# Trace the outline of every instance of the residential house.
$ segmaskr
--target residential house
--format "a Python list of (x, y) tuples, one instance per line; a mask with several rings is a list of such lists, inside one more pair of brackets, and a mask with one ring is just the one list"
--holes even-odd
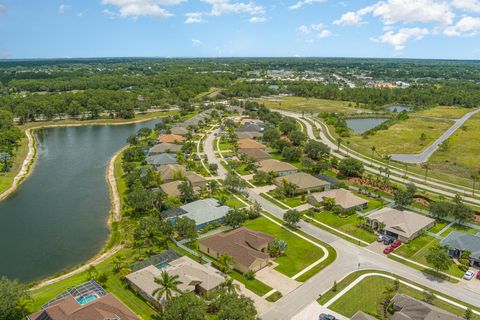
[(440, 246), (446, 247), (450, 256), (454, 258), (458, 258), (461, 257), (463, 252), (469, 252), (470, 254), (469, 260), (470, 260), (472, 266), (480, 267), (480, 232), (475, 235), (468, 234), (461, 232), (455, 231), (450, 233), (440, 242)]
[(197, 173), (192, 171), (188, 171), (186, 174), (186, 179), (191, 183), (195, 190), (196, 189), (206, 188), (207, 184), (207, 180), (201, 175)]
[(175, 135), (186, 136), (188, 134), (189, 130), (187, 129), (188, 128), (177, 126), (170, 128), (170, 133)]
[(310, 204), (314, 205), (318, 205), (322, 204), (325, 198), (333, 198), (338, 206), (339, 205), (343, 210), (348, 210), (352, 209), (357, 210), (362, 210), (368, 208), (368, 201), (356, 195), (350, 191), (342, 188), (338, 189), (334, 189), (321, 192), (314, 193), (308, 196), (307, 200)]
[(162, 217), (174, 223), (178, 217), (187, 217), (195, 221), (198, 230), (202, 229), (209, 225), (222, 223), (225, 216), (231, 208), (224, 205), (220, 206), (217, 200), (212, 198), (208, 198), (195, 201), (184, 205), (178, 208), (170, 209), (162, 212)]
[(162, 191), (168, 196), (173, 197), (180, 197), (181, 195), (179, 188), (178, 188), (183, 181), (177, 180), (178, 181), (173, 181), (162, 184), (159, 186)]
[(296, 193), (309, 193), (313, 191), (324, 190), (330, 188), (331, 184), (328, 182), (317, 178), (307, 173), (303, 172), (299, 172), (275, 178), (274, 183), (275, 185), (280, 186), (282, 185), (284, 180), (297, 186)]
[(259, 124), (252, 123), (248, 123), (248, 124), (243, 125), (236, 129), (236, 134), (239, 139), (259, 139), (263, 137), (264, 126)]
[(263, 137), (263, 134), (259, 132), (238, 132), (238, 131), (234, 134), (236, 135), (238, 139), (248, 139), (257, 140)]
[(284, 162), (274, 159), (267, 159), (258, 162), (258, 166), (257, 170), (259, 171), (266, 172), (272, 172), (276, 174), (278, 176), (285, 176), (293, 174), (297, 172), (298, 172), (298, 168), (289, 163)]
[(396, 294), (391, 301), (393, 305), (393, 307), (396, 311), (391, 318), (393, 320), (421, 320), (425, 319), (430, 320), (460, 320), (464, 318), (462, 318), (450, 313), (430, 304), (424, 302), (403, 294)]
[(177, 164), (178, 162), (175, 154), (165, 153), (161, 153), (163, 154), (159, 154), (148, 156), (146, 159), (146, 163), (154, 167), (154, 169), (158, 169), (160, 166), (172, 164)]
[[(225, 280), (221, 273), (211, 267), (203, 265), (185, 256), (166, 263), (162, 263), (155, 265), (151, 265), (127, 275), (126, 278), (131, 288), (152, 304), (159, 309), (164, 300), (154, 296), (153, 292), (161, 286), (155, 282), (155, 278), (161, 277), (161, 272), (166, 272), (172, 276), (177, 276), (180, 283), (177, 288), (182, 292), (194, 292), (202, 295), (218, 288)], [(174, 295), (179, 295), (175, 291)]]
[(252, 139), (241, 139), (237, 141), (238, 149), (265, 149), (266, 147), (265, 145), (258, 142)]
[(352, 320), (376, 320), (378, 319), (362, 311), (358, 311), (349, 319)]
[(270, 257), (268, 253), (268, 245), (275, 241), (274, 237), (262, 232), (252, 230), (244, 227), (241, 227), (227, 233), (218, 234), (208, 238), (199, 241), (199, 250), (204, 253), (215, 258), (219, 257), (226, 254), (232, 257), (234, 261), (234, 268), (240, 272), (244, 273), (251, 270), (256, 272), (268, 265), (270, 261)]
[(167, 182), (170, 181), (182, 179), (186, 174), (186, 167), (183, 165), (173, 164), (169, 164), (167, 165), (163, 165), (157, 168), (157, 170), (162, 180)]
[(414, 213), (410, 211), (402, 211), (389, 207), (385, 207), (371, 214), (366, 217), (366, 224), (376, 230), (389, 236), (404, 242), (408, 242), (430, 228), (434, 226), (435, 220), (431, 218)]
[(140, 318), (112, 294), (105, 292), (103, 288), (93, 281), (89, 281), (78, 286), (69, 289), (50, 301), (43, 305), (40, 310), (26, 317), (27, 320), (103, 320), (109, 319), (122, 320), (140, 320)]
[(159, 137), (159, 142), (173, 143), (177, 143), (178, 144), (183, 142), (187, 139), (186, 138), (180, 135), (172, 134), (161, 134)]
[(163, 153), (176, 153), (181, 151), (182, 150), (182, 146), (178, 144), (168, 143), (161, 143), (153, 146), (149, 149), (148, 154), (151, 155), (155, 155)]
[(257, 162), (263, 160), (270, 159), (271, 155), (267, 152), (265, 150), (259, 149), (238, 149), (237, 153), (241, 156), (252, 159)]

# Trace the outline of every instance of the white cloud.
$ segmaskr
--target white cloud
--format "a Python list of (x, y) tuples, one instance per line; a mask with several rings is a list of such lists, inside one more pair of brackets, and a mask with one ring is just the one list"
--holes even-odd
[(340, 19), (334, 21), (333, 24), (338, 25), (345, 25), (349, 26), (360, 25), (364, 23), (362, 19), (362, 15), (356, 12), (346, 12), (348, 13), (343, 14)]
[(309, 5), (315, 3), (319, 3), (327, 1), (325, 0), (300, 0), (295, 4), (289, 7), (289, 9), (294, 10), (299, 9), (304, 6), (307, 5)]
[(254, 16), (249, 19), (249, 22), (254, 23), (262, 23), (267, 21), (268, 20), (264, 17)]
[(415, 40), (421, 40), (422, 38), (430, 33), (428, 29), (415, 27), (416, 28), (401, 28), (398, 32), (390, 31), (387, 32), (377, 38), (373, 38), (370, 40), (380, 43), (384, 43), (392, 45), (394, 49), (398, 51), (404, 49), (407, 42), (412, 39)]
[(453, 0), (452, 2), (452, 6), (459, 9), (467, 11), (472, 12), (480, 13), (480, 1), (476, 0)]
[(448, 36), (473, 36), (477, 34), (480, 30), (480, 18), (476, 18), (468, 16), (465, 16), (458, 21), (455, 25), (445, 28), (444, 34)]
[(118, 15), (124, 17), (130, 17), (137, 18), (141, 16), (151, 16), (159, 18), (165, 18), (174, 15), (160, 6), (177, 5), (185, 1), (186, 0), (101, 0), (103, 4), (112, 5), (118, 7)]
[(202, 41), (201, 41), (197, 39), (191, 39), (192, 43), (192, 45), (197, 46), (199, 46), (203, 44)]
[(61, 4), (58, 9), (59, 13), (63, 14), (66, 11), (72, 7), (70, 5), (62, 4)]
[(310, 32), (310, 28), (309, 27), (305, 25), (301, 25), (301, 26), (297, 28), (298, 31), (302, 33), (308, 33)]
[(332, 32), (326, 29), (324, 30), (322, 30), (318, 35), (319, 38), (327, 38), (331, 36), (332, 36)]
[(219, 16), (226, 13), (246, 13), (252, 15), (261, 15), (265, 13), (265, 9), (262, 6), (256, 5), (252, 2), (247, 3), (241, 2), (231, 3), (230, 0), (201, 0), (213, 6), (212, 7), (210, 14), (214, 16)]
[(205, 22), (205, 20), (203, 20), (203, 14), (200, 12), (194, 12), (190, 13), (187, 13), (185, 14), (186, 18), (185, 23), (189, 24), (193, 24)]
[(77, 12), (76, 15), (77, 17), (81, 17), (85, 16), (88, 11), (89, 10), (84, 10), (86, 11)]

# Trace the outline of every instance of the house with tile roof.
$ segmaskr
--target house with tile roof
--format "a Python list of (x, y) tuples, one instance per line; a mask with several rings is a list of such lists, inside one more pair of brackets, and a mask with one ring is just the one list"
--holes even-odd
[(237, 153), (240, 157), (253, 159), (255, 161), (259, 161), (269, 159), (272, 157), (269, 153), (262, 149), (238, 149)]
[(431, 218), (409, 211), (401, 211), (390, 207), (386, 207), (372, 213), (366, 217), (366, 224), (379, 232), (404, 242), (408, 242), (418, 236), (425, 231), (434, 226), (435, 220)]
[(161, 134), (158, 139), (160, 143), (161, 142), (172, 143), (176, 143), (178, 144), (183, 142), (187, 139), (186, 138), (180, 135), (172, 134)]
[(241, 139), (237, 141), (238, 149), (265, 149), (266, 147), (266, 145), (260, 143), (252, 139)]
[(160, 143), (153, 146), (148, 150), (148, 155), (155, 155), (163, 153), (176, 153), (181, 151), (182, 150), (182, 146), (178, 144), (169, 143), (165, 142), (166, 143)]
[(280, 161), (275, 159), (265, 159), (267, 160), (262, 160), (258, 162), (258, 166), (256, 170), (268, 173), (271, 172), (275, 173), (278, 176), (286, 176), (298, 172), (298, 168), (289, 163)]
[(329, 189), (331, 186), (330, 182), (323, 180), (317, 178), (307, 173), (303, 172), (299, 172), (287, 175), (278, 177), (274, 179), (274, 184), (278, 186), (282, 185), (284, 181), (291, 183), (297, 186), (296, 192), (297, 194), (304, 193), (309, 193), (315, 191)]
[(187, 171), (186, 172), (186, 167), (183, 165), (173, 164), (169, 164), (167, 165), (163, 165), (158, 167), (157, 170), (162, 180), (166, 182), (175, 180), (179, 180), (183, 177), (184, 177)]
[(312, 194), (307, 197), (308, 202), (313, 205), (321, 205), (326, 198), (333, 198), (336, 204), (340, 206), (344, 210), (348, 210), (352, 209), (357, 210), (362, 210), (368, 207), (368, 201), (356, 195), (350, 191), (342, 188), (338, 189), (334, 189), (321, 192), (317, 192)]
[(153, 166), (154, 169), (158, 169), (160, 166), (172, 164), (176, 164), (179, 162), (178, 161), (175, 154), (166, 153), (162, 153), (160, 154), (152, 155), (147, 157), (145, 162), (149, 165)]
[(268, 245), (274, 242), (275, 238), (269, 235), (259, 231), (255, 231), (244, 227), (241, 227), (227, 233), (218, 234), (208, 238), (199, 241), (199, 250), (204, 253), (214, 258), (218, 258), (222, 255), (226, 254), (232, 257), (234, 261), (234, 268), (240, 272), (244, 273), (250, 270), (255, 272), (263, 268), (268, 265), (270, 261), (270, 257), (268, 253)]

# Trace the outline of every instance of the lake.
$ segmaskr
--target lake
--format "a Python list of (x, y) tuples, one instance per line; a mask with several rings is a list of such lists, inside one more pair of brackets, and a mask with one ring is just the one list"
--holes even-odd
[(362, 133), (371, 129), (379, 125), (389, 119), (387, 118), (360, 118), (356, 119), (346, 119), (347, 126), (356, 133)]
[(161, 120), (157, 119), (146, 122), (126, 125), (49, 128), (38, 130), (38, 151), (36, 164), (31, 174), (14, 195), (0, 202), (0, 275), (18, 279), (24, 282), (28, 282), (40, 279), (85, 262), (99, 252), (104, 245), (109, 235), (109, 230), (106, 223), (110, 208), (109, 190), (105, 177), (107, 165), (112, 155), (126, 144), (126, 138), (142, 127), (152, 127)]

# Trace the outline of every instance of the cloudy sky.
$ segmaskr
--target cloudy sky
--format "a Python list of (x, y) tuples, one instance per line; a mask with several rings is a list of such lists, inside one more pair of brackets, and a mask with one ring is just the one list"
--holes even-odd
[(91, 0), (0, 0), (0, 58), (112, 57), (123, 56), (185, 57), (254, 56), (313, 56), (435, 58), (480, 59), (480, 0), (347, 0), (343, 1), (319, 0)]

